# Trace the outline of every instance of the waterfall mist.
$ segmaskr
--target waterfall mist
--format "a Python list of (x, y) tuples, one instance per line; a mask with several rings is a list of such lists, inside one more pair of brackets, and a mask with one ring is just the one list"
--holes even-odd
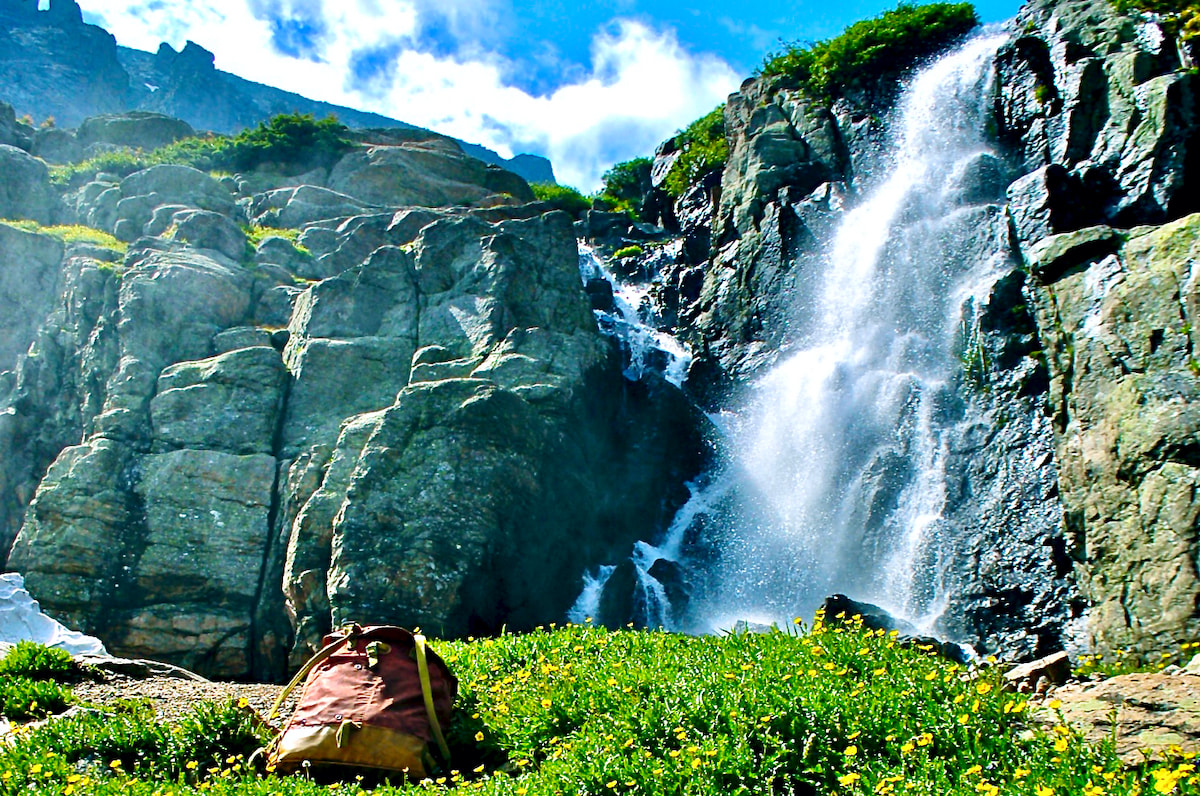
[(945, 601), (938, 544), (945, 498), (945, 428), (961, 363), (955, 340), (971, 298), (987, 290), (1009, 263), (1001, 213), (988, 212), (972, 195), (972, 167), (989, 154), (983, 131), (990, 62), (1002, 38), (982, 35), (917, 74), (905, 88), (896, 108), (885, 153), (872, 173), (859, 180), (859, 199), (843, 214), (833, 238), (806, 271), (820, 283), (810, 304), (796, 307), (788, 351), (754, 386), (749, 404), (734, 414), (729, 430), (733, 457), (719, 481), (736, 484), (719, 537), (704, 567), (704, 587), (693, 595), (683, 626), (695, 630), (726, 628), (739, 619), (785, 622), (796, 616), (810, 616), (825, 596), (838, 591), (879, 604), (924, 626), (935, 621)]

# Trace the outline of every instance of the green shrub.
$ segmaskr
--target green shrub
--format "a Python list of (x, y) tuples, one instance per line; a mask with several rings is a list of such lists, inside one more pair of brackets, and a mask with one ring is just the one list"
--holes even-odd
[[(234, 773), (247, 774), (250, 770), (246, 760), (269, 739), (270, 732), (250, 711), (231, 702), (220, 704), (203, 702), (196, 705), (177, 725), (156, 721), (152, 705), (134, 702), (115, 712), (93, 710), (57, 719), (42, 727), (18, 735), (17, 742), (0, 749), (0, 771), (11, 772), (7, 779), (0, 773), (0, 794), (23, 792), (38, 786), (77, 784), (78, 793), (105, 792), (99, 787), (106, 779), (120, 787), (139, 781), (150, 783), (197, 782), (218, 774), (227, 779)], [(108, 792), (122, 792), (117, 786)], [(90, 774), (81, 778), (80, 771)]]
[(639, 245), (634, 244), (618, 249), (613, 253), (613, 257), (618, 259), (626, 257), (638, 256), (644, 253), (644, 249)]
[(41, 680), (51, 679), (66, 680), (75, 678), (78, 673), (78, 668), (69, 652), (58, 648), (53, 648), (30, 641), (23, 640), (14, 645), (0, 660), (0, 676), (14, 676), (18, 675)]
[(1168, 30), (1174, 29), (1185, 42), (1200, 39), (1200, 3), (1195, 0), (1115, 0), (1114, 4), (1118, 11), (1125, 13), (1147, 12), (1161, 15), (1166, 18)]
[(61, 711), (71, 702), (70, 690), (53, 680), (35, 679), (24, 675), (0, 674), (0, 716), (12, 720), (38, 719)]
[(573, 218), (578, 219), (591, 207), (591, 201), (575, 188), (554, 183), (538, 182), (530, 185), (535, 197), (538, 201), (547, 202), (557, 209), (562, 210), (570, 214)]
[(787, 45), (783, 52), (770, 54), (758, 72), (765, 77), (778, 77), (814, 98), (825, 101), (841, 96), (847, 88), (868, 81), (892, 80), (930, 55), (962, 37), (978, 24), (978, 18), (971, 3), (938, 3), (917, 6), (903, 4), (875, 18), (854, 23), (836, 38), (806, 46), (795, 43)]
[(248, 171), (263, 167), (286, 173), (299, 173), (319, 167), (330, 167), (355, 145), (346, 137), (348, 129), (332, 116), (317, 121), (311, 114), (294, 113), (275, 116), (253, 128), (244, 130), (221, 147), (214, 168), (227, 168), (236, 171)]
[(680, 197), (704, 175), (723, 166), (728, 156), (728, 148), (724, 120), (724, 106), (722, 105), (692, 123), (676, 136), (675, 143), (680, 153), (665, 177), (663, 185), (669, 195), (674, 198)]
[(329, 167), (355, 146), (346, 136), (348, 129), (331, 116), (317, 121), (311, 114), (296, 114), (277, 115), (234, 136), (210, 135), (185, 138), (147, 153), (140, 150), (122, 149), (106, 152), (79, 163), (51, 167), (51, 181), (61, 187), (77, 187), (101, 173), (110, 173), (120, 178), (157, 164), (184, 165), (208, 172), (243, 172), (262, 168), (285, 174), (297, 174), (319, 167)]
[(641, 219), (643, 212), (643, 200), (652, 188), (651, 178), (652, 160), (645, 156), (617, 163), (602, 175), (603, 187), (598, 197), (616, 211), (629, 213), (634, 219)]

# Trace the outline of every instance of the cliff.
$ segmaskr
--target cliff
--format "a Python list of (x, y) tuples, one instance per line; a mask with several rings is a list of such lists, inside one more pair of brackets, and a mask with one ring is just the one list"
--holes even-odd
[[(290, 179), (265, 170), (219, 178), (182, 165), (159, 165), (119, 178), (104, 173), (59, 197), (42, 162), (13, 147), (0, 146), (8, 198), (0, 216), (31, 220), (0, 225), (3, 312), (0, 361), (0, 544), (46, 612), (103, 639), (112, 652), (169, 660), (215, 676), (282, 677), (291, 654), (304, 658), (331, 626), (352, 619), (417, 625), (450, 636), (526, 628), (561, 617), (578, 593), (581, 572), (650, 531), (681, 502), (703, 454), (698, 417), (676, 387), (660, 379), (632, 382), (622, 376), (619, 356), (595, 325), (580, 278), (571, 218), (537, 203), (521, 178), (466, 156), (449, 140), (421, 133), (352, 146), (333, 166)], [(153, 129), (161, 118), (132, 117)]]

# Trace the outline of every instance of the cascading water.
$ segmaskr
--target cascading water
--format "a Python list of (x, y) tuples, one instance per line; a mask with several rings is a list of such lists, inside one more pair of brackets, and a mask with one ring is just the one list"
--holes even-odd
[(811, 613), (825, 596), (840, 590), (928, 626), (936, 618), (943, 599), (936, 551), (945, 496), (945, 409), (961, 366), (954, 341), (970, 298), (986, 290), (1009, 262), (1006, 250), (975, 258), (964, 241), (981, 233), (964, 180), (987, 147), (983, 135), (983, 99), (990, 61), (1003, 38), (984, 35), (920, 72), (906, 88), (898, 104), (885, 176), (869, 181), (863, 200), (845, 214), (817, 270), (822, 285), (815, 305), (797, 313), (790, 353), (757, 384), (753, 401), (733, 423), (734, 472), (740, 497), (703, 598), (690, 607), (692, 629), (726, 627), (739, 618), (781, 620)]
[(599, 280), (608, 284), (612, 294), (612, 306), (593, 310), (601, 331), (617, 340), (625, 360), (624, 376), (633, 381), (640, 379), (646, 371), (658, 369), (663, 377), (677, 386), (681, 386), (693, 357), (685, 346), (672, 336), (655, 328), (654, 323), (657, 312), (650, 297), (649, 286), (619, 279), (609, 269), (591, 246), (581, 242), (579, 246), (579, 266), (581, 278), (586, 286), (590, 281)]
[[(964, 317), (1010, 264), (1002, 214), (969, 186), (976, 166), (990, 155), (983, 134), (989, 65), (1004, 37), (984, 34), (917, 74), (905, 89), (895, 111), (887, 156), (858, 186), (863, 199), (844, 214), (828, 246), (806, 270), (820, 284), (810, 305), (796, 308), (786, 355), (754, 387), (752, 399), (725, 424), (732, 456), (698, 486), (658, 545), (640, 543), (633, 552), (645, 624), (699, 632), (731, 628), (736, 621), (782, 622), (811, 613), (829, 593), (841, 592), (876, 603), (928, 629), (945, 604), (940, 555), (946, 498), (946, 440), (954, 419), (955, 386), (963, 367), (957, 345)], [(685, 610), (673, 610), (648, 572), (658, 560), (679, 561), (690, 570), (693, 592)], [(598, 606), (600, 586), (589, 603)]]

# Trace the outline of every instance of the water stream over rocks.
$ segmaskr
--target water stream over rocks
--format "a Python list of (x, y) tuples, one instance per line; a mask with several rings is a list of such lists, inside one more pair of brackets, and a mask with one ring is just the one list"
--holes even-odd
[[(755, 383), (750, 399), (723, 422), (730, 456), (703, 480), (690, 485), (693, 494), (657, 544), (639, 543), (630, 558), (637, 577), (632, 605), (635, 623), (696, 632), (728, 629), (740, 620), (783, 623), (809, 616), (825, 597), (837, 591), (880, 605), (925, 631), (961, 636), (956, 623), (939, 621), (954, 599), (956, 534), (966, 533), (951, 516), (950, 496), (968, 476), (949, 471), (962, 465), (955, 453), (965, 429), (981, 423), (961, 396), (965, 371), (970, 370), (970, 341), (996, 282), (1014, 271), (1006, 219), (994, 193), (978, 189), (979, 174), (999, 161), (984, 136), (991, 61), (1004, 37), (985, 33), (916, 74), (905, 88), (893, 114), (886, 150), (871, 171), (858, 179), (858, 201), (851, 200), (831, 238), (805, 268), (818, 285), (805, 306), (796, 306), (787, 344), (774, 366)], [(619, 587), (612, 567), (593, 574), (571, 616), (605, 615), (606, 592)], [(686, 580), (682, 605), (658, 576)]]

